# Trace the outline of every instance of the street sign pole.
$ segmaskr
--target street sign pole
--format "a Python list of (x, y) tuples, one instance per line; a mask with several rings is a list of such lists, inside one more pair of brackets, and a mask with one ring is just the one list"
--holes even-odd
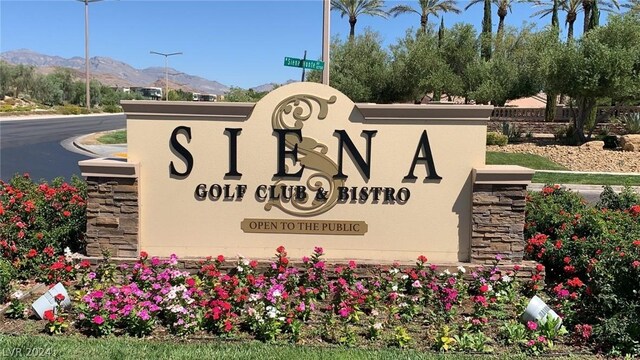
[[(303, 65), (302, 70), (302, 75), (301, 82), (304, 82), (305, 80), (305, 68)], [(306, 60), (307, 51), (305, 49), (303, 58), (302, 63), (303, 64), (304, 64)]]

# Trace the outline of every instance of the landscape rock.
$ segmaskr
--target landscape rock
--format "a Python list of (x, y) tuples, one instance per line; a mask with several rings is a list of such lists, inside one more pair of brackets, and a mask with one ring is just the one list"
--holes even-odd
[(604, 148), (604, 141), (589, 141), (591, 142), (584, 143), (581, 147), (586, 149), (595, 150), (603, 150)]
[(621, 136), (620, 140), (620, 144), (621, 148), (625, 151), (638, 152), (640, 152), (640, 134), (627, 134), (629, 135), (625, 135)]
[(532, 143), (524, 143), (520, 144), (509, 144), (503, 147), (495, 146), (487, 146), (487, 151), (513, 153), (528, 153), (543, 156), (573, 171), (610, 172), (635, 173), (640, 173), (640, 157), (637, 152), (606, 149), (599, 151), (595, 151), (580, 147), (556, 145), (539, 145)]

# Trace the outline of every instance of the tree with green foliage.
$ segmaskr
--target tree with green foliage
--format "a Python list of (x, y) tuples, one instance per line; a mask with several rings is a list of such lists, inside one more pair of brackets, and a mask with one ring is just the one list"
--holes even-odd
[(573, 121), (576, 139), (580, 142), (586, 142), (591, 136), (591, 132), (602, 116), (593, 119), (593, 123), (589, 123), (590, 117), (599, 100), (608, 98), (615, 102), (623, 102), (636, 99), (640, 93), (640, 18), (628, 16), (611, 16), (607, 25), (593, 29), (583, 36), (578, 43), (570, 43), (555, 50), (549, 63), (553, 65), (546, 70), (547, 81), (554, 87), (572, 97), (575, 102)]
[(477, 75), (473, 73), (475, 63), (479, 61), (479, 55), (480, 43), (475, 28), (469, 24), (455, 24), (452, 28), (447, 30), (444, 35), (440, 48), (440, 52), (445, 62), (450, 68), (455, 77), (448, 87), (442, 90), (451, 97), (456, 96), (465, 97), (465, 104), (468, 100), (471, 92), (479, 86), (481, 79)]
[(361, 15), (379, 16), (385, 18), (387, 18), (389, 14), (384, 10), (384, 0), (331, 0), (331, 9), (339, 12), (342, 18), (347, 15), (350, 26), (350, 32), (349, 39), (353, 40), (355, 36), (355, 26), (357, 22), (357, 17)]
[[(381, 46), (382, 41), (379, 34), (370, 30), (366, 29), (363, 35), (359, 35), (352, 40), (344, 42), (334, 36), (331, 46), (331, 85), (342, 92), (356, 102), (374, 102), (383, 103), (394, 98), (396, 90), (389, 86), (390, 68), (389, 64), (390, 60), (387, 52)], [(321, 71), (310, 71), (308, 77), (309, 81), (321, 82)]]
[(492, 0), (472, 0), (465, 8), (467, 11), (471, 6), (480, 2), (483, 2), (484, 7), (483, 12), (482, 28), (481, 37), (481, 53), (482, 59), (486, 61), (490, 59), (492, 55), (492, 27), (491, 10), (491, 6)]
[(490, 102), (496, 106), (503, 106), (507, 100), (530, 96), (539, 92), (544, 84), (538, 72), (543, 60), (543, 55), (545, 47), (549, 46), (550, 37), (547, 32), (533, 34), (530, 27), (517, 31), (513, 29), (507, 29), (501, 38), (497, 38), (492, 57), (489, 61), (475, 62), (471, 71), (477, 71), (482, 80), (478, 88), (471, 92), (470, 96), (480, 103), (486, 103)]
[(229, 91), (225, 93), (224, 101), (231, 102), (256, 102), (263, 98), (268, 92), (268, 91), (261, 92), (257, 92), (252, 89), (247, 90), (237, 87), (232, 86)]
[(439, 13), (445, 13), (450, 12), (458, 14), (462, 11), (456, 6), (456, 0), (418, 0), (419, 6), (419, 10), (407, 5), (399, 5), (395, 6), (389, 10), (389, 13), (395, 17), (401, 14), (408, 13), (415, 13), (420, 15), (420, 26), (423, 33), (427, 32), (427, 26), (429, 14), (439, 18)]
[[(558, 12), (560, 5), (560, 0), (554, 0), (546, 1), (534, 0), (534, 5), (544, 7), (531, 16), (539, 16), (542, 18), (548, 15), (552, 15), (551, 24), (551, 28), (557, 34), (556, 39), (558, 39), (559, 33), (559, 23)], [(558, 98), (558, 94), (545, 87), (546, 98), (545, 111), (545, 120), (550, 122), (555, 120)]]

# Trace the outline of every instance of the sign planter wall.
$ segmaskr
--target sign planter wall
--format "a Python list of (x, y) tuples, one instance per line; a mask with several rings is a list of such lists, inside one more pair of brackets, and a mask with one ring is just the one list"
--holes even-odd
[[(524, 215), (524, 191), (533, 172), (522, 168), (484, 167), (486, 126), (492, 107), (465, 105), (392, 105), (356, 104), (334, 88), (314, 83), (294, 83), (274, 90), (256, 104), (129, 101), (122, 103), (127, 116), (128, 160), (124, 163), (109, 159), (83, 161), (80, 165), (89, 182), (89, 255), (110, 246), (121, 256), (134, 256), (139, 249), (158, 256), (200, 257), (219, 254), (240, 254), (249, 258), (269, 258), (277, 246), (284, 245), (292, 256), (302, 256), (315, 246), (322, 246), (332, 258), (383, 261), (408, 261), (426, 253), (431, 261), (447, 263), (489, 259), (496, 253), (521, 252)], [(92, 188), (97, 200), (92, 206)], [(490, 212), (503, 205), (501, 213)]]

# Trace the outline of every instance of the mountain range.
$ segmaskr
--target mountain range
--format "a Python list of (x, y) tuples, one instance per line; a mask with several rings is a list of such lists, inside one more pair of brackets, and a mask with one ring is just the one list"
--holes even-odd
[[(137, 69), (126, 63), (109, 57), (98, 56), (90, 58), (90, 69), (91, 77), (108, 86), (126, 87), (137, 86), (148, 86), (165, 87), (165, 69), (161, 67), (151, 67), (143, 69)], [(20, 64), (36, 66), (38, 73), (47, 74), (52, 72), (57, 68), (70, 68), (78, 79), (84, 79), (85, 63), (84, 58), (80, 57), (66, 58), (42, 54), (28, 49), (20, 49), (0, 53), (0, 59), (12, 64)], [(199, 76), (187, 74), (172, 68), (168, 68), (170, 89), (181, 89), (185, 91), (196, 92), (221, 95), (230, 90), (230, 87), (214, 80), (209, 80)], [(256, 86), (251, 89), (258, 92), (271, 90), (278, 84), (270, 83)]]

